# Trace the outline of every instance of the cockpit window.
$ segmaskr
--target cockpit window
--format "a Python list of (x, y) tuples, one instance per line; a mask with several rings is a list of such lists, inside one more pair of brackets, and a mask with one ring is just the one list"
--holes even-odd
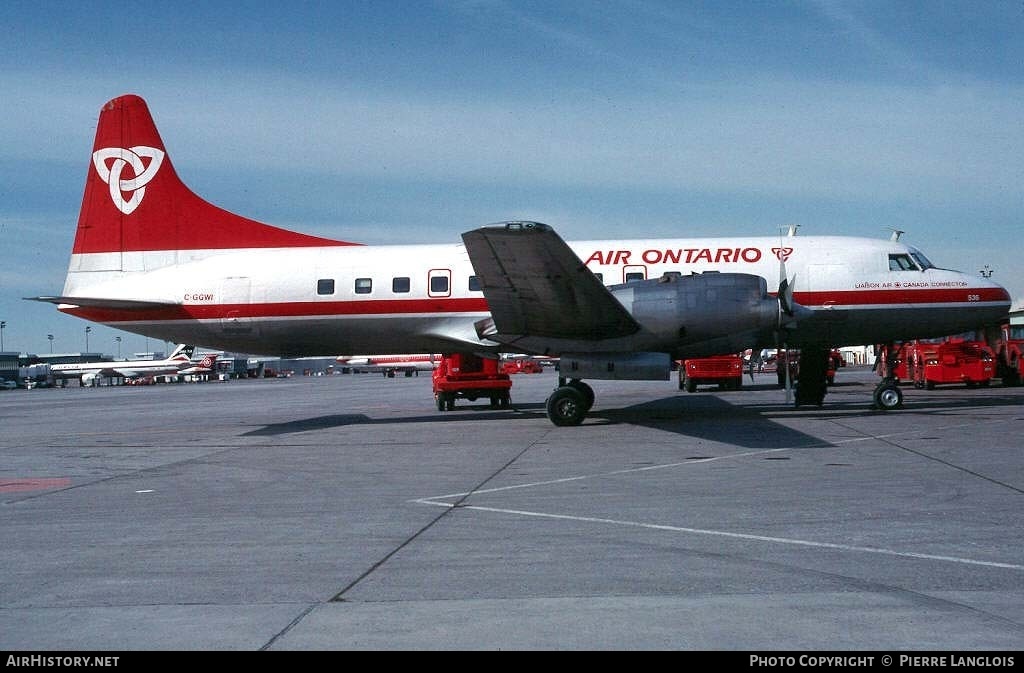
[(928, 258), (924, 256), (920, 251), (914, 251), (910, 254), (920, 267), (923, 270), (931, 268), (934, 268), (934, 264), (932, 264)]
[(901, 254), (889, 254), (889, 267), (890, 271), (909, 271), (918, 270), (917, 266), (913, 262), (910, 255), (905, 253)]

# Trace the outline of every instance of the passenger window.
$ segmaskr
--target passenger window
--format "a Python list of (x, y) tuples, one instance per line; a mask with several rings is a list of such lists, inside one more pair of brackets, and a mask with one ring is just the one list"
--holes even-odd
[(410, 292), (411, 286), (409, 277), (395, 277), (392, 281), (392, 293), (406, 293)]
[(443, 294), (449, 292), (449, 278), (444, 275), (435, 275), (430, 277), (430, 292), (433, 293)]
[(468, 287), (469, 291), (482, 291), (482, 288), (479, 277), (474, 275), (469, 277), (468, 282)]
[(317, 295), (333, 295), (335, 292), (335, 283), (334, 279), (319, 279), (317, 282)]
[(372, 290), (372, 279), (368, 278), (357, 278), (355, 281), (355, 294), (369, 294)]

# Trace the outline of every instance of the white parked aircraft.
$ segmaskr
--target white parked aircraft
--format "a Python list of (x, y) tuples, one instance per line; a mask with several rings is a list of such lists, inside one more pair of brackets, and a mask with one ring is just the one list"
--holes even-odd
[(83, 385), (91, 385), (101, 377), (116, 377), (131, 378), (166, 375), (171, 376), (211, 372), (218, 356), (213, 354), (205, 355), (200, 363), (193, 365), (191, 360), (195, 346), (182, 344), (177, 346), (170, 356), (162, 360), (133, 360), (54, 364), (50, 368), (51, 373), (55, 378), (62, 379), (81, 377)]
[(443, 356), (439, 354), (393, 354), (391, 355), (363, 355), (341, 356), (337, 357), (336, 361), (345, 366), (360, 371), (380, 372), (389, 377), (393, 377), (396, 372), (403, 372), (407, 377), (422, 371), (432, 371)]
[[(529, 222), (502, 223), (465, 232), (462, 244), (365, 246), (288, 231), (246, 219), (213, 206), (190, 191), (178, 178), (144, 100), (127, 94), (110, 101), (101, 109), (78, 227), (62, 295), (35, 299), (56, 303), (64, 313), (156, 338), (267, 355), (306, 356), (346, 353), (523, 352), (560, 357), (561, 386), (547, 399), (548, 416), (558, 425), (580, 424), (593, 401), (593, 392), (581, 379), (668, 379), (672, 360), (785, 344), (801, 349), (808, 364), (800, 370), (804, 402), (821, 402), (825, 389), (811, 364), (836, 344), (885, 342), (957, 333), (998, 321), (1007, 314), (1010, 302), (1007, 290), (983, 277), (937, 268), (917, 249), (898, 241), (843, 237), (807, 236), (564, 242), (549, 225)], [(875, 404), (883, 408), (899, 407), (903, 396), (891, 379), (875, 389)]]

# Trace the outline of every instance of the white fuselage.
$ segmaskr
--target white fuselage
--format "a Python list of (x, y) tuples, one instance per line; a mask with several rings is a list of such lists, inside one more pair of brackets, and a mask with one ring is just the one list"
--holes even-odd
[[(301, 356), (346, 353), (369, 354), (501, 350), (498, 345), (479, 338), (473, 324), (489, 316), (483, 292), (470, 286), (475, 273), (463, 245), (341, 246), (73, 254), (63, 295), (167, 303), (167, 307), (138, 310), (62, 306), (60, 310), (114, 327), (168, 340), (239, 352)], [(917, 250), (900, 242), (847, 237), (797, 236), (781, 238), (713, 238), (568, 242), (577, 255), (607, 286), (668, 273), (738, 272), (765, 278), (771, 291), (778, 287), (783, 271), (794, 287), (794, 300), (814, 312), (814, 319), (794, 329), (790, 343), (859, 344), (951, 334), (997, 320), (1008, 310), (1008, 296), (1002, 287), (982, 277), (932, 267)]]

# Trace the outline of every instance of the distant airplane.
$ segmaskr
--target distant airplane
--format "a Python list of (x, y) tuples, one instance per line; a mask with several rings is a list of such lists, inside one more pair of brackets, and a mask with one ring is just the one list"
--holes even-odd
[[(842, 344), (874, 344), (959, 333), (1001, 321), (1011, 305), (1006, 289), (984, 277), (935, 267), (921, 251), (899, 241), (827, 236), (756, 237), (565, 242), (548, 224), (511, 221), (464, 232), (461, 244), (366, 246), (284, 230), (235, 215), (200, 199), (177, 176), (145, 102), (133, 94), (106, 102), (101, 110), (71, 259), (62, 295), (33, 298), (57, 304), (62, 312), (154, 338), (243, 352), (296, 357), (354, 353), (525, 353), (560, 357), (559, 387), (546, 399), (547, 416), (557, 425), (581, 424), (595, 399), (585, 379), (668, 380), (673, 361), (756, 348), (800, 348), (803, 359), (796, 403), (821, 403), (826, 392), (825, 369), (830, 348)], [(876, 408), (896, 409), (903, 401), (896, 379), (888, 376), (873, 392)]]
[(171, 375), (169, 376), (211, 372), (218, 356), (214, 354), (205, 355), (200, 363), (193, 365), (191, 361), (195, 346), (182, 344), (177, 346), (170, 356), (162, 360), (135, 360), (58, 364), (51, 365), (50, 370), (54, 378), (61, 379), (80, 377), (83, 385), (91, 385), (101, 377), (115, 377), (132, 378), (148, 376)]
[(396, 372), (402, 372), (408, 377), (420, 371), (432, 371), (443, 356), (439, 354), (403, 354), (401, 355), (362, 355), (340, 356), (335, 360), (344, 366), (361, 371), (382, 372), (385, 376), (393, 377)]

